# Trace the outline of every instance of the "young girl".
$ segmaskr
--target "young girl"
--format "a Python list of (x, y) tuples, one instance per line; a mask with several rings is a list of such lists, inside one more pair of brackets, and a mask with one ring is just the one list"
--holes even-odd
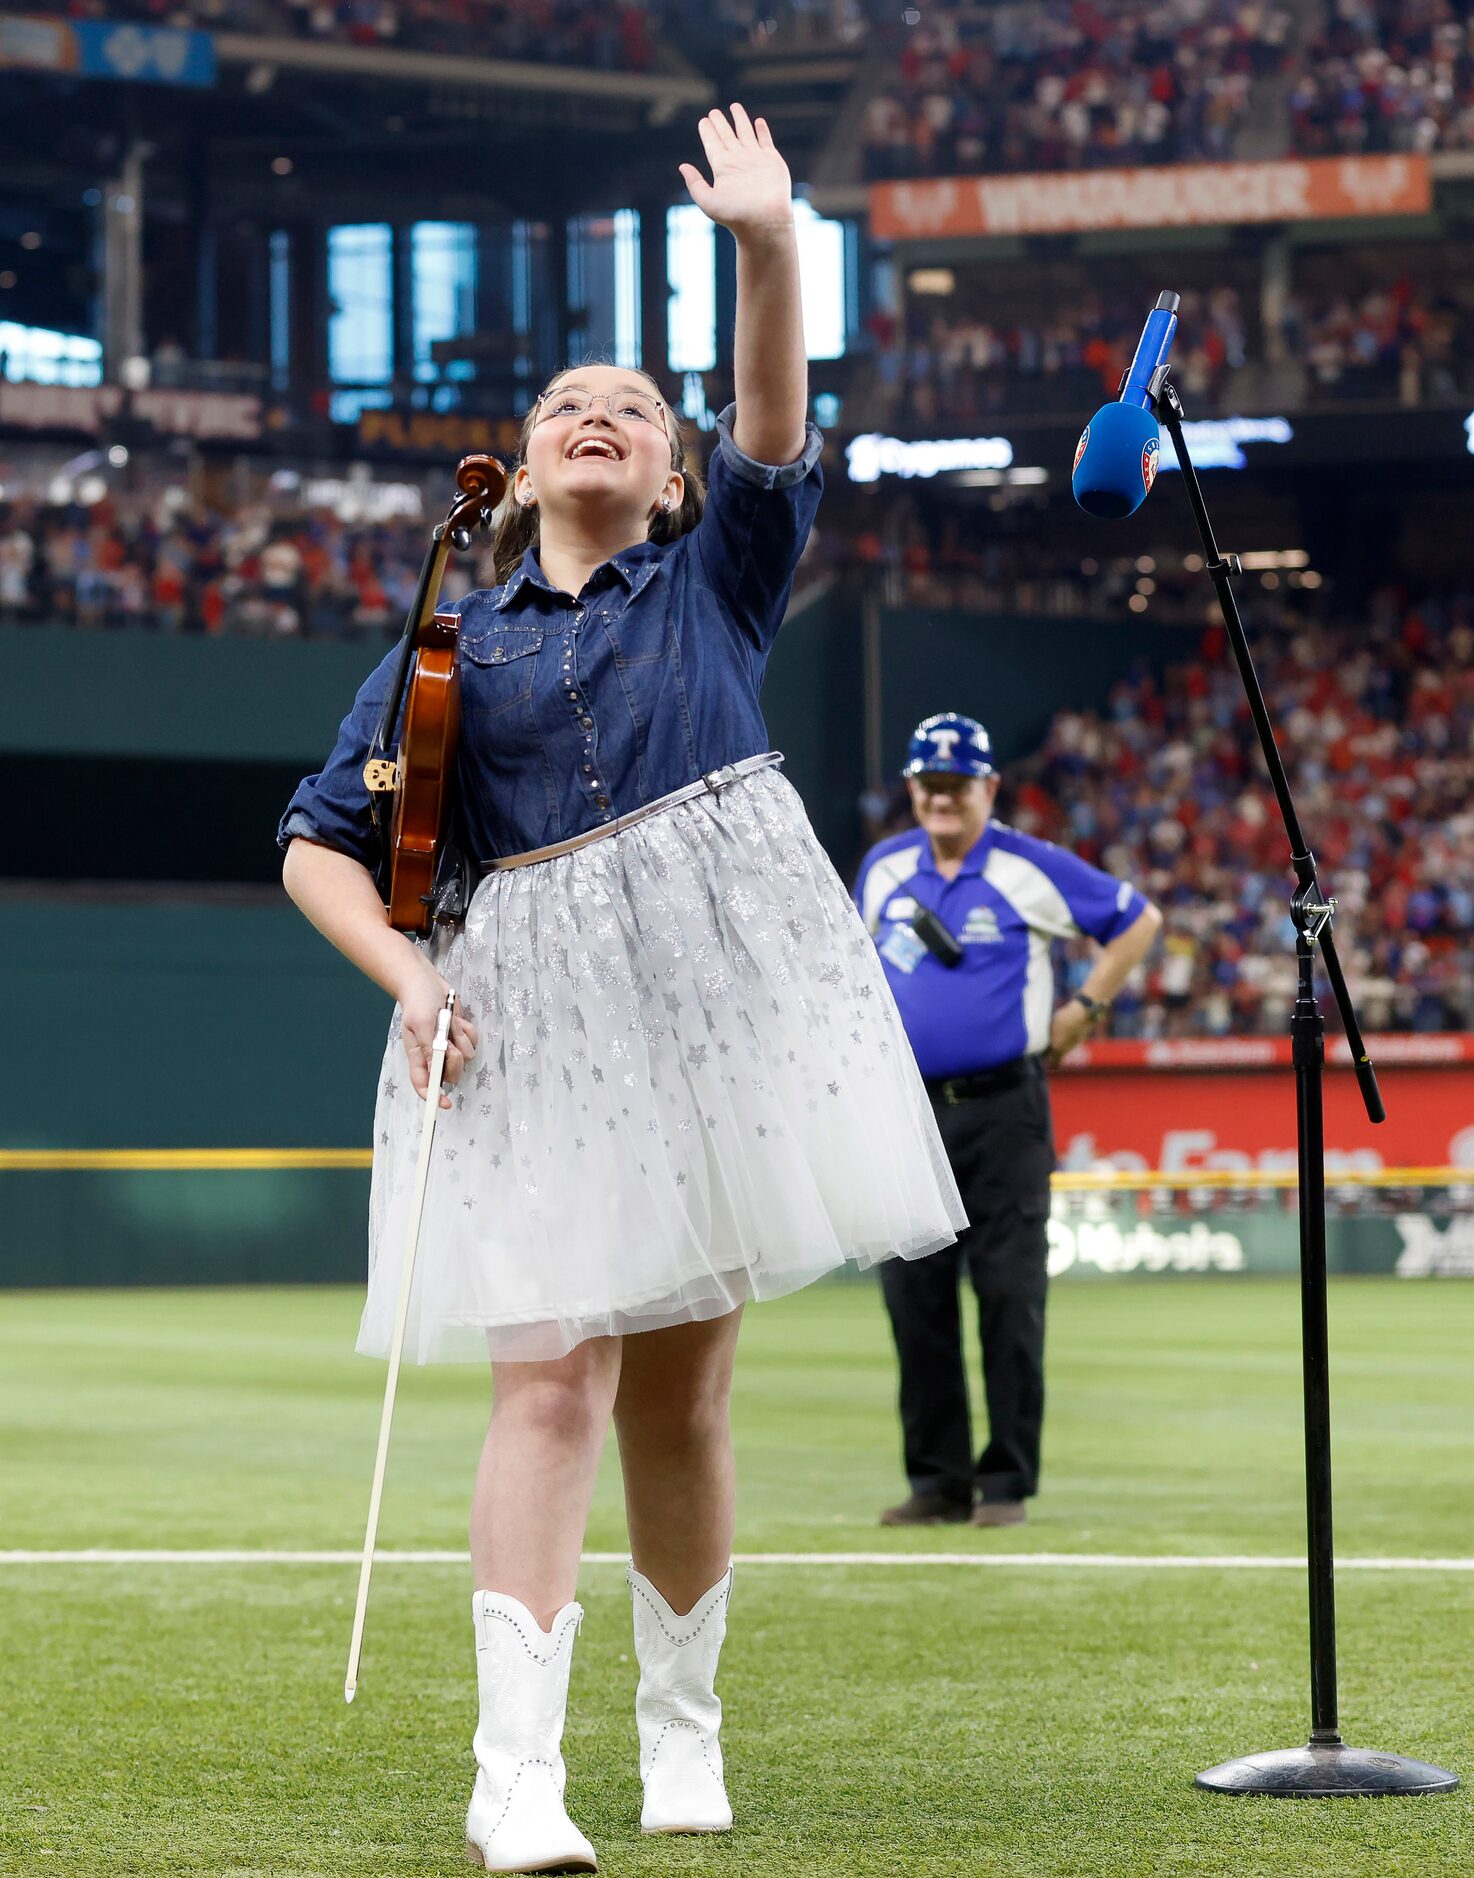
[(459, 603), (463, 722), (457, 783), (480, 878), (462, 931), (418, 945), (389, 927), (369, 870), (375, 847), (361, 771), (394, 655), (366, 683), (323, 773), (302, 783), (282, 821), (286, 887), (310, 921), (396, 1000), (377, 1103), (369, 1291), (358, 1348), (388, 1350), (435, 1020), (452, 985), (458, 994), (406, 1346), (422, 1361), (490, 1354), (494, 1401), (470, 1519), (480, 1714), (467, 1836), (471, 1859), (493, 1871), (595, 1870), (595, 1852), (565, 1811), (562, 1744), (583, 1534), (611, 1413), (621, 1454), (631, 1546), (644, 1830), (706, 1833), (729, 1828), (714, 1682), (731, 1582), (734, 1483), (727, 1401), (742, 1304), (796, 1289), (844, 1262), (926, 1254), (966, 1222), (877, 955), (768, 747), (757, 694), (821, 489), (819, 435), (806, 422), (806, 367), (789, 173), (764, 124), (736, 105), (699, 125), (713, 180), (683, 164), (692, 199), (737, 238), (736, 401), (721, 417), (706, 496), (653, 380), (624, 368), (585, 365), (558, 374), (530, 411), (496, 533), (496, 585)]

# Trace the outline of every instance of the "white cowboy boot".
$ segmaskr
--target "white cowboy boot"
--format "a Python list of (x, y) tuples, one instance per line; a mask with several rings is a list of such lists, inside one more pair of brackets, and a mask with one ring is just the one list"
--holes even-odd
[(719, 1735), (722, 1705), (713, 1688), (725, 1629), (732, 1579), (731, 1567), (686, 1616), (678, 1616), (651, 1582), (631, 1565), (628, 1574), (633, 1600), (636, 1652), (641, 1672), (636, 1701), (644, 1800), (640, 1826), (645, 1833), (704, 1833), (729, 1831), (733, 1816), (725, 1790)]
[(583, 1609), (577, 1602), (564, 1606), (545, 1633), (524, 1605), (512, 1597), (479, 1590), (473, 1597), (480, 1718), (473, 1742), (478, 1768), (467, 1818), (467, 1854), (472, 1863), (494, 1873), (593, 1872), (598, 1868), (594, 1848), (568, 1817), (563, 1803), (566, 1775), (561, 1750), (574, 1639), (582, 1623)]

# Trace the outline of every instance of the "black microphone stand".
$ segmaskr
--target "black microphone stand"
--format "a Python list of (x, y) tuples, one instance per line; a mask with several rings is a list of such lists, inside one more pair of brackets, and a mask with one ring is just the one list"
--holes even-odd
[(1459, 1784), (1456, 1774), (1404, 1756), (1354, 1749), (1341, 1741), (1338, 1720), (1327, 1317), (1325, 1176), (1322, 1089), (1325, 1027), (1314, 996), (1314, 960), (1318, 951), (1335, 997), (1368, 1117), (1379, 1124), (1386, 1114), (1334, 943), (1332, 925), (1336, 902), (1325, 898), (1316, 878), (1316, 862), (1301, 829), (1230, 581), (1242, 571), (1237, 556), (1220, 554), (1183, 433), (1183, 407), (1163, 365), (1153, 375), (1150, 388), (1157, 421), (1170, 435), (1288, 839), (1297, 885), (1289, 903), (1296, 936), (1298, 987), (1290, 1025), (1296, 1091), (1312, 1725), (1308, 1746), (1257, 1753), (1225, 1762), (1196, 1776), (1196, 1785), (1214, 1792), (1295, 1797), (1418, 1794), (1452, 1791)]

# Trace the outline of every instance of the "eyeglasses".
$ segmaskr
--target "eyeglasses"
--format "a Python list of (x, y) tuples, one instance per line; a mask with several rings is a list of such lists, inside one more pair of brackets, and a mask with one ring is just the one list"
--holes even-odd
[(664, 430), (664, 403), (649, 394), (632, 388), (620, 389), (608, 394), (593, 392), (584, 386), (559, 386), (554, 392), (539, 395), (538, 401), (539, 413), (536, 422), (540, 424), (552, 417), (584, 417), (596, 402), (602, 402), (611, 419), (650, 423)]

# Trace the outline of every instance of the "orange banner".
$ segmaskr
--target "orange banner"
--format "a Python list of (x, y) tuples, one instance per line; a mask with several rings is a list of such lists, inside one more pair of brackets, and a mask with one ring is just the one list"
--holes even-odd
[(1427, 213), (1432, 207), (1432, 181), (1425, 155), (1391, 155), (1017, 175), (1001, 175), (880, 183), (870, 189), (870, 231), (875, 238), (901, 240), (943, 237), (1084, 231), (1103, 228), (1233, 224)]

